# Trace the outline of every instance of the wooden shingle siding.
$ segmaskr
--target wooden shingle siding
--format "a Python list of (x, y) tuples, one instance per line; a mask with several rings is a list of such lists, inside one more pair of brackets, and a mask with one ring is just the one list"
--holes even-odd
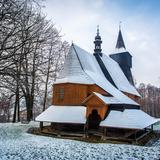
[(93, 85), (89, 85), (88, 88), (88, 94), (92, 94), (92, 92), (96, 92), (101, 94), (104, 95), (109, 95), (107, 92), (95, 84)]
[[(81, 105), (82, 101), (87, 97), (87, 85), (75, 84), (65, 83), (67, 84), (55, 84), (53, 90), (53, 95), (52, 104), (55, 105)], [(64, 91), (64, 97), (62, 100), (60, 97), (60, 92), (63, 87)]]
[[(93, 92), (97, 92), (101, 94), (108, 95), (105, 91), (98, 86), (94, 85), (78, 84), (68, 83), (64, 83), (62, 84), (54, 84), (53, 87), (53, 93), (52, 104), (55, 105), (81, 105), (84, 100)], [(62, 99), (62, 88), (64, 91), (64, 96)]]

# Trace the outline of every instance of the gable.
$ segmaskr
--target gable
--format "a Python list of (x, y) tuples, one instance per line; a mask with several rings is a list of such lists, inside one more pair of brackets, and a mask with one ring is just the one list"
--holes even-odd
[(85, 99), (85, 100), (81, 103), (85, 105), (96, 106), (106, 105), (104, 101), (102, 100), (97, 96), (93, 93)]
[(114, 97), (109, 96), (105, 96), (95, 92), (93, 92), (90, 96), (86, 98), (82, 104), (92, 105), (97, 104), (109, 105), (112, 104), (122, 104), (119, 100)]

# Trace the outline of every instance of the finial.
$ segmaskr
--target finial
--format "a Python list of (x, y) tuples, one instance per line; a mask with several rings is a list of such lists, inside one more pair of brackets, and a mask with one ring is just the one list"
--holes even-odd
[(99, 25), (97, 25), (97, 35), (99, 35)]
[(121, 30), (121, 25), (122, 21), (120, 21), (119, 24), (119, 30)]

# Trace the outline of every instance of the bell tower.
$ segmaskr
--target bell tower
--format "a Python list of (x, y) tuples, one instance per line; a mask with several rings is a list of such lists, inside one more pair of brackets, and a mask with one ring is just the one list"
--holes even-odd
[(116, 47), (116, 53), (109, 55), (110, 57), (118, 63), (126, 77), (130, 83), (134, 86), (134, 83), (131, 71), (132, 65), (132, 56), (126, 49), (122, 34), (121, 29), (121, 25), (119, 25), (119, 31), (116, 45), (115, 49)]

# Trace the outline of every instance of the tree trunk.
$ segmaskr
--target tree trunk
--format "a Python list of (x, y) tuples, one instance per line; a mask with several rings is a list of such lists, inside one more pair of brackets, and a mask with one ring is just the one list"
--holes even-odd
[[(45, 92), (44, 97), (43, 110), (44, 111), (46, 107), (47, 94), (48, 90), (48, 85), (50, 70), (50, 65), (51, 57), (50, 59), (51, 55), (51, 51), (50, 50), (49, 57), (48, 66), (47, 71), (47, 75), (45, 85)], [(51, 47), (51, 49), (52, 49), (52, 48)]]
[(15, 123), (16, 121), (16, 117), (17, 109), (17, 105), (15, 101), (14, 109), (13, 118), (12, 122)]
[(20, 122), (20, 106), (19, 99), (18, 97), (17, 108), (17, 121)]
[(30, 94), (27, 98), (26, 96), (26, 101), (27, 115), (27, 121), (30, 122), (33, 118), (33, 108), (31, 100), (32, 102)]
[(15, 123), (17, 119), (17, 110), (18, 108), (17, 107), (19, 103), (19, 89), (17, 85), (16, 91), (16, 95), (14, 108), (13, 121), (11, 122)]

